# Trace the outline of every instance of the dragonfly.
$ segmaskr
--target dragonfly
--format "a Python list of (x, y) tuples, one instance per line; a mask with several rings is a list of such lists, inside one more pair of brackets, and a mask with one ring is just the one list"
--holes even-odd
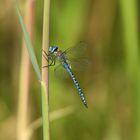
[[(48, 54), (44, 51), (43, 50), (45, 59), (49, 62), (48, 66), (43, 66), (43, 68), (46, 67), (55, 66), (57, 60), (60, 64), (56, 66), (55, 70), (59, 69), (57, 68), (59, 67), (63, 67), (67, 72), (71, 78), (79, 94), (84, 106), (87, 108), (88, 108), (88, 106), (85, 98), (84, 93), (76, 77), (73, 72), (72, 68), (71, 61), (69, 58), (69, 54), (74, 53), (76, 53), (77, 49), (80, 53), (84, 47), (85, 49), (85, 43), (81, 42), (79, 44), (71, 48), (69, 48), (64, 51), (60, 50), (58, 46), (50, 46), (49, 49), (49, 54)], [(76, 61), (76, 60), (77, 59), (73, 60)]]

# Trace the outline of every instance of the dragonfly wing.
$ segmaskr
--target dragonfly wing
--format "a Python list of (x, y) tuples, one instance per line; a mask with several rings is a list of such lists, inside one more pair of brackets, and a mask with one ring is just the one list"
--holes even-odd
[(79, 42), (78, 44), (71, 48), (69, 48), (62, 53), (65, 53), (67, 59), (72, 68), (72, 70), (77, 71), (82, 71), (86, 69), (89, 65), (90, 64), (87, 55), (87, 48), (88, 48), (86, 43), (84, 42)]
[(87, 50), (87, 44), (84, 42), (79, 42), (78, 44), (73, 47), (67, 49), (62, 53), (66, 53), (64, 54), (66, 55), (68, 59), (73, 58), (78, 58), (84, 55), (85, 55), (85, 54)]
[[(90, 61), (86, 58), (88, 58), (87, 55), (86, 50), (87, 52), (87, 44), (83, 42), (81, 42), (79, 43), (73, 47), (71, 48), (69, 48), (63, 52), (66, 57), (68, 63), (73, 71), (83, 71), (87, 69), (90, 63), (89, 63)], [(64, 67), (63, 67), (61, 63), (60, 63), (55, 67), (54, 72), (56, 77), (64, 79), (68, 74)]]
[(70, 60), (69, 64), (70, 64), (73, 71), (86, 71), (89, 67), (91, 63), (88, 59), (89, 58), (84, 57), (83, 58), (73, 59)]
[(63, 80), (64, 79), (68, 77), (68, 73), (64, 67), (63, 67), (61, 63), (59, 63), (56, 67), (55, 65), (54, 72), (55, 77), (56, 77)]

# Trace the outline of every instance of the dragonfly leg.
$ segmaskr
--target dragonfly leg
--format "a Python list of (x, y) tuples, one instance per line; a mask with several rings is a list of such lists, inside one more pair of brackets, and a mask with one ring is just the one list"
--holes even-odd
[(48, 59), (43, 53), (43, 57), (48, 61)]
[(49, 55), (43, 50), (42, 49), (43, 53), (43, 57), (48, 61), (49, 59)]
[(43, 55), (45, 59), (49, 62), (50, 60), (50, 64), (47, 65), (42, 67), (43, 68), (51, 66), (54, 66), (55, 64), (55, 60), (52, 56), (51, 58), (51, 55), (47, 54), (44, 50), (42, 50), (44, 54)]
[(51, 60), (51, 64), (41, 67), (43, 68), (51, 66), (54, 66), (55, 64), (55, 62)]
[(46, 52), (46, 50), (45, 52), (42, 48), (42, 51), (46, 54), (44, 55), (49, 56)]
[(42, 67), (43, 68), (51, 66), (54, 66), (55, 64), (55, 60), (54, 59), (50, 57), (49, 61), (51, 61), (51, 63), (47, 65)]

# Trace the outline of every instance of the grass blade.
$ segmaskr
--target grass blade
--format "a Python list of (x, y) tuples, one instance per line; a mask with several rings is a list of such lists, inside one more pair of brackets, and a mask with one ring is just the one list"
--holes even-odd
[[(19, 68), (20, 66), (19, 81), (19, 90), (18, 97), (17, 114), (17, 128), (16, 130), (17, 138), (15, 139), (20, 140), (29, 140), (25, 134), (27, 130), (27, 127), (29, 114), (28, 110), (29, 106), (28, 102), (29, 98), (29, 89), (31, 80), (29, 79), (31, 78), (30, 73), (30, 62), (28, 53), (26, 48), (24, 39), (22, 39), (22, 43), (21, 56), (20, 63)], [(33, 1), (26, 1), (26, 5), (25, 10), (24, 19), (27, 29), (28, 32), (32, 41), (33, 37), (33, 33), (34, 23), (34, 3), (35, 1), (31, 0)]]
[(41, 78), (41, 76), (39, 66), (34, 52), (30, 38), (28, 33), (23, 19), (19, 8), (17, 2), (16, 4), (16, 10), (20, 24), (22, 29), (26, 45), (26, 47), (27, 47), (30, 58), (35, 71), (38, 79), (39, 81)]

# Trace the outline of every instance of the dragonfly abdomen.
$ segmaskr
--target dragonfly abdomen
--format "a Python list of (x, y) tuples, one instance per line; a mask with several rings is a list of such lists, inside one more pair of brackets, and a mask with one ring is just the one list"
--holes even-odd
[(75, 76), (67, 63), (65, 63), (63, 64), (66, 70), (67, 70), (70, 75), (70, 76), (72, 79), (77, 89), (81, 99), (86, 108), (88, 108), (84, 95), (84, 94)]

